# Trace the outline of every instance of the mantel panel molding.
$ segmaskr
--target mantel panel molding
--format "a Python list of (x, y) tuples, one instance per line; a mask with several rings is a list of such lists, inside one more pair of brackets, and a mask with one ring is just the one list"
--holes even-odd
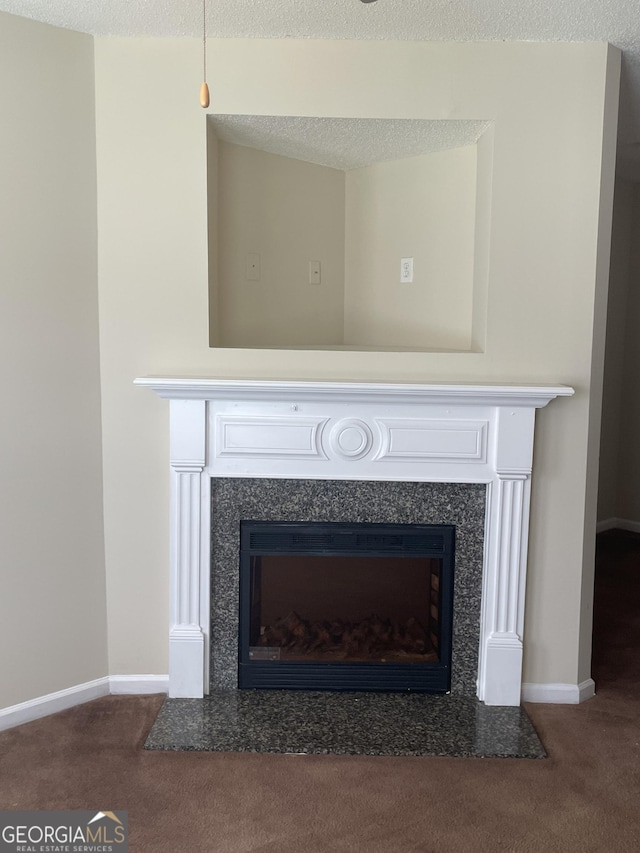
[(431, 385), (233, 380), (147, 377), (134, 382), (170, 400), (171, 534), (170, 696), (201, 697), (208, 690), (209, 578), (211, 555), (208, 548), (210, 521), (210, 478), (215, 477), (262, 477), (486, 483), (487, 497), (477, 694), (488, 705), (519, 705), (521, 696), (525, 588), (535, 411), (559, 396), (570, 396), (575, 392), (567, 386)]

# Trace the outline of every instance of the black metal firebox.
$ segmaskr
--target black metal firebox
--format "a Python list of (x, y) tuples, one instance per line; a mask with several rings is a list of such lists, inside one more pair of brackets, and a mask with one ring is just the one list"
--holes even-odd
[(446, 692), (450, 690), (455, 528), (451, 525), (409, 525), (241, 521), (240, 582), (239, 688)]

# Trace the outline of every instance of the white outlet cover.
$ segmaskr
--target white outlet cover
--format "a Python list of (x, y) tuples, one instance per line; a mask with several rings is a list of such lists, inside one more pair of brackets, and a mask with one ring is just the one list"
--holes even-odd
[(400, 283), (413, 283), (413, 260), (412, 256), (411, 258), (402, 258), (400, 268)]

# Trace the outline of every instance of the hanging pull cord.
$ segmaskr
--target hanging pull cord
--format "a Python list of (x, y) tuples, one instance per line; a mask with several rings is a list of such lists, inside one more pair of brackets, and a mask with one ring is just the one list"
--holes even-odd
[(206, 0), (203, 0), (203, 82), (200, 91), (200, 103), (201, 107), (206, 108), (210, 106), (210, 97), (209, 88), (207, 82), (207, 49), (206, 26)]

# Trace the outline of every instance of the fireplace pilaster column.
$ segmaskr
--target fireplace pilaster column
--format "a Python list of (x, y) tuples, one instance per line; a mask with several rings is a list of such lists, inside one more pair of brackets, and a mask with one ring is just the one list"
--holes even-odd
[(524, 613), (534, 423), (535, 409), (499, 410), (496, 423), (496, 478), (488, 490), (488, 521), (485, 542), (486, 561), (482, 610), (484, 646), (480, 656), (478, 696), (488, 705), (519, 705), (521, 697)]
[(205, 462), (206, 403), (202, 401), (171, 400), (170, 409), (170, 462), (172, 471), (171, 484), (170, 632), (169, 655), (169, 696), (200, 699), (203, 695), (205, 660), (205, 640), (200, 623), (201, 503), (201, 480)]

